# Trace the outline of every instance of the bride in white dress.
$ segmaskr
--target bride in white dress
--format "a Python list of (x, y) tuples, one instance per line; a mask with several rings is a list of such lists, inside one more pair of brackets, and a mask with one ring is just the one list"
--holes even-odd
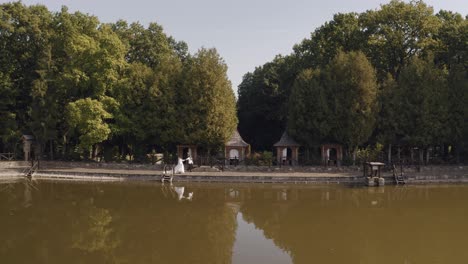
[(185, 171), (183, 161), (181, 158), (178, 158), (178, 163), (174, 168), (174, 173), (177, 174), (181, 174), (185, 173)]

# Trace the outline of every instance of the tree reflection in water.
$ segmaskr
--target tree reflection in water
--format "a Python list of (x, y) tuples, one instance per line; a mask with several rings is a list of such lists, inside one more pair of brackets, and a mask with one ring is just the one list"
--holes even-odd
[[(271, 239), (281, 249), (290, 255), (294, 263), (393, 263), (465, 263), (468, 253), (464, 248), (468, 243), (466, 220), (468, 216), (466, 204), (468, 200), (468, 186), (430, 186), (370, 188), (352, 188), (341, 186), (263, 185), (235, 185), (207, 184), (176, 186), (184, 188), (185, 193), (194, 192), (193, 200), (178, 199), (177, 193), (155, 183), (72, 183), (39, 181), (32, 187), (22, 182), (0, 187), (0, 259), (5, 263), (231, 263), (237, 225), (236, 214), (240, 211), (244, 220), (255, 225), (265, 237)], [(262, 262), (269, 263), (276, 254), (264, 255)], [(237, 262), (247, 263), (247, 259), (239, 255)]]
[(235, 211), (223, 202), (224, 189), (197, 190), (197, 195), (192, 201), (184, 200), (179, 201), (171, 195), (164, 195), (159, 185), (151, 184), (124, 184), (65, 183), (39, 182), (37, 190), (32, 190), (31, 205), (27, 208), (20, 205), (23, 200), (24, 186), (16, 183), (13, 190), (0, 192), (0, 232), (2, 236), (0, 243), (0, 257), (3, 263), (230, 263), (236, 228)]
[(264, 231), (265, 237), (273, 239), (276, 245), (289, 253), (296, 264), (316, 262), (321, 263), (462, 263), (468, 258), (468, 253), (464, 248), (468, 241), (468, 228), (464, 223), (468, 217), (466, 202), (468, 198), (468, 186), (432, 186), (370, 188), (350, 188), (333, 186), (316, 188), (292, 188), (287, 193), (298, 198), (285, 201), (276, 198), (282, 190), (249, 189), (251, 199), (245, 200), (240, 209), (246, 221), (251, 222)]

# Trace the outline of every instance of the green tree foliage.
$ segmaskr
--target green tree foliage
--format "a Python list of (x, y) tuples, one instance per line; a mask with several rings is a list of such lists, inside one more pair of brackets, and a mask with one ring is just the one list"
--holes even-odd
[(425, 60), (417, 58), (413, 58), (408, 65), (403, 68), (398, 83), (399, 87), (397, 93), (399, 103), (398, 118), (400, 120), (401, 134), (402, 140), (414, 146), (425, 147), (431, 144), (439, 144), (447, 140), (448, 135), (447, 122), (449, 113), (448, 106), (447, 71), (437, 68), (431, 60)]
[[(70, 13), (65, 6), (60, 12), (51, 12), (41, 5), (26, 6), (20, 2), (0, 4), (0, 151), (14, 151), (20, 134), (33, 134), (42, 149), (50, 158), (68, 158), (80, 146), (85, 149), (97, 145), (109, 149), (118, 148), (120, 156), (132, 155), (143, 157), (155, 147), (169, 152), (178, 143), (197, 143), (212, 149), (227, 140), (237, 125), (235, 98), (226, 75), (227, 66), (214, 49), (202, 49), (195, 55), (190, 54), (186, 43), (166, 35), (161, 25), (152, 22), (146, 27), (138, 23), (129, 24), (122, 20), (112, 24), (102, 24), (96, 17), (78, 12)], [(384, 143), (391, 154), (391, 144), (424, 147), (451, 145), (459, 152), (468, 147), (467, 108), (467, 53), (468, 23), (464, 15), (443, 10), (436, 14), (425, 2), (393, 0), (377, 9), (359, 13), (337, 14), (300, 43), (294, 46), (292, 54), (278, 57), (245, 75), (238, 89), (237, 110), (241, 135), (257, 150), (270, 150), (285, 129), (305, 146), (312, 147), (324, 141), (332, 141), (344, 144), (351, 150), (369, 144)], [(78, 120), (68, 120), (68, 115), (85, 112), (90, 105), (96, 114)], [(82, 125), (88, 122), (99, 122), (100, 128), (95, 136)]]
[(384, 144), (388, 146), (387, 151), (387, 162), (392, 163), (392, 144), (401, 145), (401, 140), (400, 121), (398, 115), (400, 104), (400, 99), (397, 95), (398, 87), (397, 83), (390, 73), (388, 73), (386, 78), (380, 83), (377, 95), (377, 100), (379, 112), (377, 114), (376, 126), (374, 132), (374, 136), (373, 140)]
[(435, 61), (446, 66), (449, 71), (448, 81), (449, 97), (449, 123), (447, 128), (449, 131), (448, 143), (455, 145), (457, 156), (457, 160), (459, 160), (459, 154), (462, 149), (468, 149), (468, 77), (467, 73), (468, 61), (468, 21), (459, 14), (442, 10), (436, 15), (441, 21), (442, 25), (436, 37), (439, 41), (439, 46), (435, 54)]
[(459, 147), (468, 147), (468, 77), (468, 73), (463, 65), (457, 64), (452, 66), (449, 73), (448, 80), (449, 121), (448, 128), (449, 129), (448, 142), (454, 144)]
[[(57, 123), (52, 126), (56, 131), (55, 142), (59, 144), (62, 150), (62, 155), (68, 155), (68, 151), (80, 140), (75, 136), (70, 137), (68, 124), (71, 124), (60, 111), (71, 103), (88, 98), (97, 101), (112, 95), (113, 91), (121, 76), (121, 70), (125, 65), (124, 57), (126, 49), (118, 37), (108, 25), (101, 25), (97, 18), (77, 12), (71, 15), (65, 6), (61, 11), (55, 14), (53, 24), (54, 32), (51, 44), (52, 48), (51, 63), (52, 72), (49, 83), (50, 94), (46, 96), (55, 102), (58, 113), (51, 119)], [(90, 143), (80, 143), (82, 148)], [(35, 127), (30, 131), (38, 131)], [(52, 145), (49, 152), (53, 151)]]
[(256, 68), (255, 72), (244, 75), (242, 83), (238, 86), (238, 102), (237, 102), (239, 121), (239, 132), (245, 137), (246, 141), (252, 144), (253, 148), (268, 150), (281, 136), (284, 131), (288, 112), (288, 105), (287, 103), (296, 74), (297, 69), (297, 65), (293, 56), (278, 56), (271, 62), (267, 63), (261, 67)]
[(383, 78), (388, 72), (397, 78), (402, 67), (414, 56), (423, 53), (432, 48), (436, 45), (436, 40), (432, 37), (438, 30), (440, 26), (440, 22), (433, 12), (433, 8), (428, 6), (423, 1), (411, 1), (408, 3), (398, 0), (393, 0), (386, 4), (381, 6), (381, 9), (367, 11), (359, 16), (361, 28), (367, 39), (365, 43), (365, 52), (371, 57), (371, 61)]
[(0, 73), (0, 94), (2, 95), (2, 99), (0, 101), (0, 118), (1, 122), (0, 131), (0, 136), (1, 140), (0, 144), (4, 146), (5, 151), (14, 151), (14, 143), (20, 135), (19, 134), (17, 129), (15, 108), (15, 102), (16, 100), (14, 95), (15, 91), (12, 87), (12, 85), (8, 75), (5, 76), (3, 73)]
[(111, 132), (108, 124), (104, 120), (113, 117), (104, 109), (104, 105), (100, 101), (89, 98), (85, 99), (81, 99), (68, 104), (66, 108), (66, 114), (67, 120), (71, 128), (76, 128), (79, 135), (79, 146), (85, 150), (89, 150), (94, 144), (99, 143), (107, 139)]
[[(294, 51), (283, 66), (275, 59), (245, 75), (238, 92), (239, 125), (240, 131), (255, 147), (269, 148), (274, 142), (270, 134), (280, 133), (286, 125), (290, 134), (307, 147), (330, 141), (340, 142), (350, 148), (381, 142), (388, 146), (389, 158), (392, 151), (392, 145), (420, 147), (466, 145), (466, 103), (467, 35), (468, 29), (466, 18), (457, 13), (443, 10), (434, 15), (433, 8), (420, 1), (405, 1), (393, 0), (377, 9), (359, 13), (336, 14), (333, 19), (315, 30), (309, 38), (294, 46)], [(359, 56), (356, 61), (347, 61), (346, 56)], [(367, 86), (362, 83), (364, 79), (369, 81)], [(282, 69), (290, 69), (286, 75)], [(363, 89), (359, 86), (373, 88)]]
[(355, 52), (345, 53), (340, 51), (328, 67), (321, 71), (304, 70), (296, 79), (290, 99), (289, 118), (288, 123), (289, 133), (308, 146), (316, 146), (322, 142), (327, 141), (339, 142), (353, 149), (368, 140), (374, 128), (375, 122), (377, 83), (374, 69), (362, 52)]
[(360, 30), (359, 17), (357, 13), (350, 13), (344, 14), (340, 13), (333, 16), (333, 19), (315, 30), (311, 35), (310, 39), (304, 39), (300, 44), (296, 44), (293, 48), (294, 54), (300, 62), (302, 68), (313, 68), (322, 67), (331, 62), (340, 50), (347, 52), (349, 51), (358, 50), (362, 47), (363, 37), (363, 32)]
[(335, 119), (331, 121), (332, 127), (331, 133), (336, 141), (345, 145), (352, 149), (357, 147), (368, 140), (374, 128), (375, 122), (375, 118), (377, 86), (375, 70), (362, 52), (354, 52), (346, 53), (340, 52), (331, 63), (328, 69), (327, 83), (329, 95), (329, 106), (331, 110), (331, 114)]
[[(226, 75), (227, 67), (215, 50), (202, 50), (195, 56), (189, 55), (187, 44), (166, 35), (160, 25), (152, 23), (145, 27), (137, 23), (127, 24), (124, 20), (111, 24), (102, 24), (96, 17), (78, 12), (70, 13), (65, 6), (58, 12), (51, 12), (41, 5), (26, 6), (20, 2), (2, 4), (0, 10), (0, 115), (0, 150), (13, 151), (21, 133), (33, 134), (42, 150), (51, 158), (58, 157), (66, 158), (73, 154), (86, 154), (93, 147), (97, 146), (112, 149), (117, 146), (121, 155), (138, 155), (143, 158), (148, 149), (161, 148), (166, 150), (183, 141), (211, 145), (224, 143), (237, 125), (235, 98)], [(201, 120), (193, 130), (183, 130), (197, 119)], [(74, 153), (78, 145), (83, 153)], [(201, 119), (199, 113), (205, 114)]]
[(441, 10), (436, 16), (440, 21), (441, 25), (435, 37), (438, 45), (435, 51), (435, 60), (446, 65), (459, 64), (464, 64), (466, 68), (468, 61), (467, 57), (468, 43), (468, 21), (459, 14), (448, 11)]
[[(13, 140), (13, 137), (21, 133), (17, 130), (25, 127), (36, 126), (37, 122), (34, 112), (42, 100), (38, 97), (44, 97), (47, 89), (44, 79), (47, 73), (46, 64), (47, 57), (50, 53), (49, 39), (51, 34), (50, 27), (52, 16), (44, 6), (32, 6), (28, 8), (18, 2), (3, 4), (0, 13), (1, 20), (0, 29), (0, 41), (1, 49), (0, 54), (1, 90), (2, 94), (0, 102), (0, 115), (4, 116), (5, 123), (0, 125), (3, 128), (1, 132), (2, 141), (7, 142)], [(38, 134), (39, 141), (42, 137)]]
[(201, 49), (190, 59), (186, 66), (183, 76), (183, 85), (177, 90), (176, 101), (176, 126), (179, 131), (176, 138), (182, 139), (182, 142), (187, 143), (193, 142), (210, 146), (218, 146), (226, 142), (231, 136), (237, 125), (237, 119), (235, 105), (235, 97), (230, 82), (227, 77), (227, 66), (219, 55), (215, 49)]
[(125, 21), (119, 21), (112, 26), (114, 30), (128, 47), (126, 57), (127, 65), (115, 95), (120, 104), (120, 113), (116, 116), (116, 134), (115, 143), (120, 142), (121, 147), (142, 150), (138, 155), (143, 155), (147, 149), (164, 146), (176, 142), (172, 135), (176, 131), (175, 122), (175, 104), (174, 97), (177, 86), (181, 83), (182, 64), (183, 42), (178, 43), (165, 35), (161, 26), (151, 22), (147, 29), (137, 23), (132, 23), (129, 27)]
[(314, 147), (325, 141), (331, 140), (330, 135), (332, 118), (328, 103), (328, 92), (324, 85), (323, 78), (323, 73), (318, 70), (305, 69), (298, 76), (293, 86), (291, 95), (289, 99), (289, 106), (288, 133), (293, 137), (309, 147)]

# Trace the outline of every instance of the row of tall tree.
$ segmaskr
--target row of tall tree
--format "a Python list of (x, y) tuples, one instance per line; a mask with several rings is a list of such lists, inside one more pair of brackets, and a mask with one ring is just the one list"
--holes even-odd
[(190, 54), (186, 43), (177, 41), (166, 35), (160, 25), (152, 22), (146, 27), (138, 23), (127, 24), (124, 20), (108, 24), (99, 22), (98, 18), (78, 12), (70, 13), (65, 6), (58, 12), (52, 12), (42, 5), (26, 6), (20, 2), (0, 4), (0, 150), (13, 153), (22, 134), (32, 134), (43, 152), (51, 158), (80, 156), (105, 152), (108, 157), (132, 155), (142, 156), (151, 149), (168, 150), (178, 143), (196, 143), (208, 146), (216, 146), (226, 141), (237, 125), (235, 97), (226, 73), (227, 66), (215, 49), (200, 49), (196, 54)]
[(438, 146), (448, 151), (458, 152), (468, 145), (468, 19), (457, 13), (443, 10), (434, 15), (433, 8), (420, 1), (407, 2), (394, 0), (377, 9), (359, 13), (336, 14), (333, 19), (315, 30), (309, 38), (294, 46), (292, 55), (277, 56), (274, 60), (256, 68), (254, 72), (246, 74), (238, 89), (238, 112), (240, 133), (258, 149), (269, 149), (285, 129), (307, 148), (314, 148), (325, 142), (342, 143), (347, 149), (349, 154), (366, 145), (379, 143), (387, 145), (390, 155), (393, 145), (416, 147), (423, 149)]

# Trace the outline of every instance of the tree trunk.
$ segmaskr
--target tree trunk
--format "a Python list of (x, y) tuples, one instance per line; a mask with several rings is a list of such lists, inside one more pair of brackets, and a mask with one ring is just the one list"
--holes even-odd
[(94, 147), (93, 156), (93, 160), (98, 161), (98, 154), (100, 149), (100, 145), (95, 145)]
[(390, 143), (388, 147), (388, 163), (391, 164), (392, 162), (392, 144)]
[(402, 147), (398, 146), (398, 155), (397, 153), (398, 160), (401, 164), (402, 163), (401, 160), (401, 148)]
[(124, 151), (124, 146), (122, 142), (120, 145), (119, 143), (119, 159), (122, 159), (120, 160), (124, 159), (125, 154)]
[(50, 160), (54, 160), (54, 156), (53, 145), (53, 140), (50, 140), (49, 143), (50, 152), (50, 156), (49, 158)]
[(424, 164), (424, 150), (423, 148), (419, 148), (419, 164), (422, 165)]
[(410, 156), (411, 164), (415, 163), (414, 162), (414, 156), (413, 149), (414, 148), (410, 147)]
[(91, 161), (93, 158), (93, 152), (94, 146), (93, 146), (89, 149), (88, 150), (89, 155), (88, 156)]
[(62, 153), (62, 157), (63, 159), (66, 155), (67, 149), (67, 138), (65, 134), (63, 137), (63, 146)]
[(357, 147), (353, 149), (352, 157), (353, 161), (353, 166), (355, 166), (356, 162), (357, 148)]
[(429, 148), (426, 148), (426, 165), (430, 164), (429, 163), (430, 153), (429, 152)]

